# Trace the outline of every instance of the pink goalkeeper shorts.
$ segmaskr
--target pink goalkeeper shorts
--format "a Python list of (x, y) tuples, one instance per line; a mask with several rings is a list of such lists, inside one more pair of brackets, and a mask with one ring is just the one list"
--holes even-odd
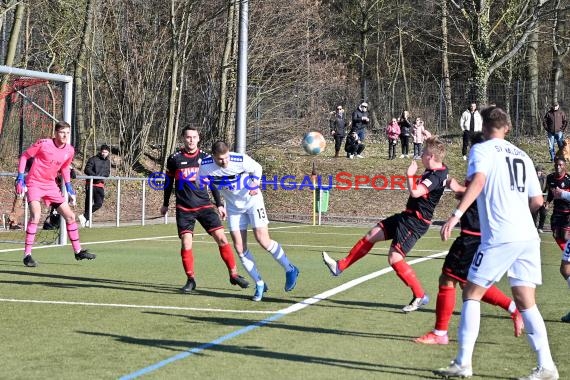
[(52, 204), (60, 204), (64, 203), (65, 199), (57, 185), (54, 181), (50, 183), (34, 183), (27, 185), (27, 196), (28, 202), (37, 201), (43, 200), (48, 208)]

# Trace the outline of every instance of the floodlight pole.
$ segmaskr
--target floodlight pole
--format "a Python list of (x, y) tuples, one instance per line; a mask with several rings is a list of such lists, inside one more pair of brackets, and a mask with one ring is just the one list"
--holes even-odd
[(235, 151), (241, 153), (245, 153), (246, 149), (246, 129), (247, 123), (246, 119), (247, 103), (247, 79), (248, 57), (248, 0), (240, 0), (239, 19), (238, 55), (238, 81), (236, 97), (236, 101), (237, 105), (236, 110), (235, 137)]

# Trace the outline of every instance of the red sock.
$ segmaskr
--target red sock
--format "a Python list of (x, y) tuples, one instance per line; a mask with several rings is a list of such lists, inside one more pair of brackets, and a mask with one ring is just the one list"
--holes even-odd
[(348, 256), (338, 261), (338, 269), (343, 271), (349, 267), (357, 261), (366, 255), (372, 248), (374, 244), (368, 241), (363, 238), (361, 238), (353, 247), (349, 252)]
[(231, 277), (232, 276), (237, 275), (237, 267), (235, 261), (234, 253), (232, 249), (230, 244), (229, 243), (222, 246), (219, 246), (219, 251), (221, 256), (229, 271)]
[(562, 251), (564, 251), (566, 246), (567, 240), (566, 240), (559, 238), (555, 238), (556, 243), (557, 243)]
[(440, 285), (437, 297), (436, 306), (436, 317), (435, 330), (448, 331), (449, 324), (453, 311), (455, 307), (456, 295), (456, 291), (455, 287), (442, 286)]
[(186, 274), (188, 278), (193, 277), (194, 277), (194, 261), (192, 249), (181, 249), (181, 254), (183, 267)]
[(404, 259), (393, 264), (392, 267), (396, 273), (399, 278), (406, 284), (406, 286), (410, 287), (415, 298), (424, 297), (425, 293), (422, 286), (413, 269)]
[(37, 231), (37, 224), (35, 223), (28, 223), (26, 232), (24, 253), (27, 255), (27, 254), (31, 254), (32, 248), (35, 240), (35, 236)]
[(482, 297), (482, 301), (490, 304), (498, 306), (508, 311), (510, 305), (513, 300), (510, 298), (494, 285), (493, 284), (486, 292)]

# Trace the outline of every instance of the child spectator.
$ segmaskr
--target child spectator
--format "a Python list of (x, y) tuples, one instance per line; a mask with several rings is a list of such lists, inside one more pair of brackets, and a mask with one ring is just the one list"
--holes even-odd
[(388, 160), (395, 159), (396, 152), (396, 146), (399, 138), (400, 132), (400, 127), (398, 123), (397, 119), (393, 118), (389, 124), (387, 125), (386, 132), (388, 138), (389, 150), (389, 155)]
[(422, 146), (425, 139), (431, 137), (431, 133), (426, 130), (424, 124), (423, 120), (421, 118), (417, 117), (412, 127), (412, 133), (414, 150), (414, 154), (413, 159), (420, 159), (421, 157)]

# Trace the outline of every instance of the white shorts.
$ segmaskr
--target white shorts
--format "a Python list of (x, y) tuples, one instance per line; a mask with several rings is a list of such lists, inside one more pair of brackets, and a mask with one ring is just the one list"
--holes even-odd
[(261, 198), (261, 202), (256, 202), (251, 206), (245, 209), (239, 210), (228, 209), (228, 227), (230, 231), (235, 231), (246, 230), (250, 224), (254, 228), (266, 227), (269, 223), (269, 222), (263, 200)]
[(561, 261), (566, 262), (570, 262), (570, 239), (566, 244), (565, 248), (562, 252), (562, 254)]
[(511, 242), (488, 247), (483, 249), (479, 248), (474, 256), (468, 275), (468, 280), (477, 285), (487, 288), (499, 281), (506, 272), (509, 278), (520, 280), (519, 283), (528, 283), (538, 285), (542, 284), (540, 249), (540, 240), (529, 240), (531, 241)]

